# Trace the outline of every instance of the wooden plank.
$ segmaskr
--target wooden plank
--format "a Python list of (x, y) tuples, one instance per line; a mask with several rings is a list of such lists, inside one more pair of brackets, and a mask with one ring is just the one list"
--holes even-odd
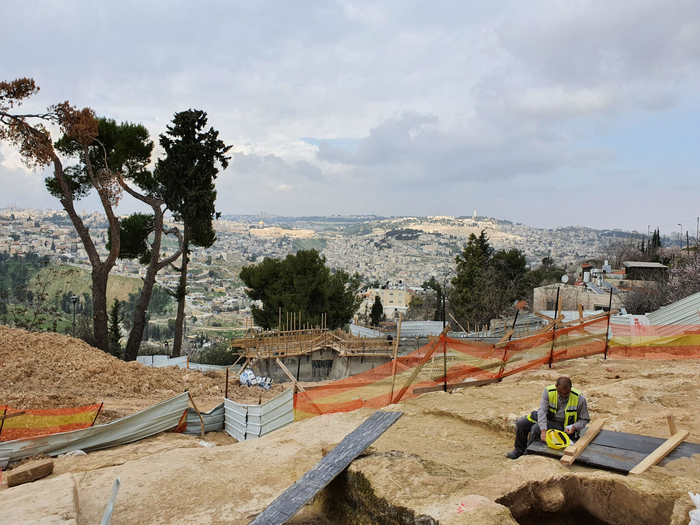
[(50, 458), (41, 460), (29, 462), (17, 468), (6, 473), (7, 485), (11, 487), (34, 481), (43, 478), (52, 474), (54, 467), (54, 461)]
[(503, 337), (496, 343), (499, 344), (506, 342), (513, 334), (515, 330), (511, 329), (506, 333), (505, 333)]
[(397, 365), (398, 350), (401, 330), (402, 320), (403, 315), (402, 312), (399, 316), (396, 339), (395, 344), (393, 355), (392, 368), (392, 382), (391, 387), (390, 400), (393, 399), (393, 395), (395, 384)]
[(0, 421), (2, 421), (6, 419), (10, 419), (11, 418), (20, 416), (25, 414), (25, 411), (20, 411), (22, 412), (18, 412), (7, 415), (0, 416)]
[(312, 468), (276, 499), (253, 520), (249, 525), (280, 525), (286, 522), (291, 518), (320, 491), (325, 487), (342, 472), (365, 450), (402, 416), (403, 412), (385, 412), (377, 411), (355, 430), (347, 436)]
[[(634, 434), (602, 430), (589, 446), (581, 453), (575, 462), (593, 467), (626, 474), (665, 441), (664, 439)], [(682, 458), (692, 458), (700, 453), (700, 443), (683, 442), (658, 464), (662, 466), (672, 461)], [(540, 441), (536, 441), (528, 449), (528, 454), (535, 454), (559, 459), (564, 455), (562, 451), (552, 449)]]
[(189, 391), (188, 390), (188, 395), (190, 402), (191, 402), (194, 409), (200, 420), (201, 428), (201, 439), (205, 441), (205, 427), (202, 415), (201, 414), (195, 403), (193, 398)]
[(294, 384), (295, 388), (302, 392), (305, 392), (305, 389), (298, 383), (296, 379), (282, 362), (279, 358), (276, 358), (276, 362), (278, 365), (282, 370)]
[(564, 450), (564, 454), (561, 460), (561, 463), (567, 465), (571, 465), (576, 459), (594, 439), (598, 435), (606, 421), (606, 418), (593, 423), (583, 437), (582, 437), (574, 444), (568, 447)]
[[(581, 464), (596, 468), (617, 472), (623, 474), (627, 474), (636, 464), (644, 459), (645, 455), (641, 453), (632, 451), (614, 449), (610, 447), (600, 446), (594, 442), (587, 447), (577, 459), (577, 464)], [(559, 459), (563, 456), (563, 452), (559, 450), (554, 450), (541, 441), (537, 441), (528, 447), (527, 454), (534, 454)]]
[(677, 430), (674, 417), (672, 414), (668, 414), (667, 417), (670, 432), (671, 436), (675, 435), (677, 432)]
[(657, 464), (687, 438), (690, 433), (689, 431), (682, 431), (677, 433), (652, 453), (645, 459), (631, 470), (629, 474), (640, 474)]
[[(411, 375), (407, 380), (404, 385), (395, 398), (390, 399), (391, 404), (399, 401), (403, 396), (419, 373), (438, 347), (438, 340), (432, 344), (432, 348), (428, 350), (422, 359), (414, 369)], [(441, 333), (441, 336), (446, 335), (449, 331), (452, 325), (447, 324)]]
[[(481, 386), (500, 382), (497, 378), (483, 380), (461, 382), (459, 383), (447, 384), (447, 390), (450, 391), (463, 388)], [(444, 385), (436, 385), (434, 386), (417, 388), (413, 389), (413, 394), (420, 394), (438, 391), (444, 391)]]

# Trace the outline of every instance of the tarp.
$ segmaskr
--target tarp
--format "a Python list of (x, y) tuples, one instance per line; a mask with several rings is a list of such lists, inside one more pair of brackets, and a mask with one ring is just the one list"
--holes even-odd
[(224, 420), (226, 432), (239, 441), (258, 438), (294, 422), (294, 395), (292, 389), (288, 389), (263, 405), (245, 405), (234, 402), (228, 399), (224, 400), (225, 413)]
[(6, 442), (2, 444), (2, 449), (11, 448), (10, 461), (14, 461), (41, 453), (55, 456), (79, 449), (87, 452), (122, 445), (146, 438), (161, 432), (172, 430), (180, 431), (184, 430), (188, 403), (188, 393), (186, 392), (144, 410), (113, 422), (79, 430), (48, 435), (31, 439)]
[(11, 441), (30, 438), (44, 435), (83, 429), (92, 426), (97, 418), (101, 409), (101, 403), (87, 406), (67, 408), (36, 410), (20, 410), (0, 407), (0, 415), (11, 415), (21, 413), (23, 414), (0, 421), (0, 441)]
[[(224, 402), (207, 412), (201, 412), (202, 418), (204, 422), (205, 432), (221, 431), (224, 427)], [(186, 429), (183, 433), (190, 435), (201, 435), (201, 422), (194, 408), (189, 407), (187, 413), (187, 417), (186, 421), (187, 425)]]

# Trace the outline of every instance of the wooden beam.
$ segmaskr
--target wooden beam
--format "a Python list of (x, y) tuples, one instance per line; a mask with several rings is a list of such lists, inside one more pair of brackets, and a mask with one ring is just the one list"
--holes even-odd
[(293, 383), (295, 388), (301, 392), (305, 392), (305, 389), (298, 383), (296, 379), (286, 367), (279, 358), (276, 358), (276, 362), (278, 365)]
[(189, 391), (188, 392), (188, 396), (191, 403), (200, 420), (201, 428), (201, 439), (205, 441), (205, 428), (203, 418), (194, 401), (194, 400)]
[(10, 419), (11, 418), (20, 416), (25, 414), (25, 411), (23, 411), (14, 413), (8, 415), (0, 416), (0, 421), (2, 421), (6, 419)]
[(506, 333), (504, 335), (496, 344), (501, 344), (507, 342), (509, 338), (513, 335), (514, 331), (515, 330), (511, 329)]
[[(499, 382), (495, 377), (494, 379), (490, 379), (474, 381), (469, 381), (450, 384), (447, 385), (447, 391), (450, 391), (470, 387), (482, 386)], [(444, 385), (436, 385), (436, 386), (416, 388), (412, 390), (414, 394), (420, 394), (438, 391), (444, 391)]]
[(593, 423), (586, 432), (575, 444), (571, 445), (564, 450), (564, 455), (561, 459), (561, 463), (570, 466), (583, 451), (595, 438), (600, 432), (607, 419), (603, 419)]
[(583, 322), (584, 316), (584, 311), (583, 306), (580, 302), (578, 306), (579, 322)]
[(54, 461), (51, 459), (42, 459), (44, 460), (32, 461), (6, 473), (6, 478), (8, 487), (11, 487), (34, 481), (48, 476), (53, 473), (54, 465)]
[(657, 464), (686, 439), (690, 433), (689, 431), (680, 431), (675, 434), (663, 444), (650, 454), (641, 462), (630, 471), (630, 474), (640, 474)]
[(463, 332), (468, 333), (464, 328), (455, 318), (450, 312), (449, 314), (450, 316), (457, 325), (461, 328)]
[(674, 417), (672, 414), (668, 414), (667, 417), (670, 432), (671, 436), (675, 435), (677, 432), (677, 430)]
[(533, 312), (535, 315), (539, 317), (551, 321), (549, 322), (554, 322), (555, 320), (554, 318), (550, 317), (539, 312)]
[[(418, 364), (414, 369), (412, 373), (394, 400), (393, 395), (390, 403), (392, 404), (401, 400), (401, 399), (425, 364), (431, 357), (437, 348), (438, 346), (438, 341), (435, 341)], [(441, 333), (440, 336), (446, 335), (449, 331), (452, 325), (447, 324)]]
[(401, 329), (402, 322), (402, 318), (403, 314), (400, 312), (398, 325), (397, 330), (396, 339), (394, 348), (392, 366), (392, 382), (391, 386), (390, 401), (393, 397), (393, 395), (395, 384), (397, 365), (397, 361), (398, 351)]

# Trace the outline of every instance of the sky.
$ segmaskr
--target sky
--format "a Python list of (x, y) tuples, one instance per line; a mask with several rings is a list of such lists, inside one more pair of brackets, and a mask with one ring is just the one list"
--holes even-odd
[[(33, 77), (42, 91), (21, 109), (34, 112), (64, 100), (118, 121), (142, 122), (156, 142), (175, 112), (193, 108), (208, 112), (209, 122), (232, 147), (230, 167), (219, 174), (217, 209), (225, 214), (310, 215), (356, 214), (399, 215), (485, 215), (545, 228), (574, 225), (645, 232), (659, 226), (664, 233), (694, 228), (698, 217), (700, 109), (700, 4), (697, 0), (535, 1), (331, 1), (162, 1), (0, 0), (3, 21), (0, 37), (0, 80)], [(0, 143), (0, 204), (60, 209), (60, 203), (43, 188), (46, 173), (28, 171), (11, 145)], [(138, 207), (125, 197), (117, 212), (130, 213)], [(97, 199), (89, 197), (77, 208), (98, 209)]]

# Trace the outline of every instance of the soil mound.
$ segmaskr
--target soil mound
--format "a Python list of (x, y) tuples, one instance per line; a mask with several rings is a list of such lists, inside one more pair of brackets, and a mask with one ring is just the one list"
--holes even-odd
[[(207, 410), (222, 402), (225, 388), (225, 372), (205, 373), (172, 367), (166, 368), (151, 368), (136, 362), (124, 362), (77, 339), (54, 333), (35, 333), (0, 326), (0, 404), (6, 404), (19, 409), (37, 409), (67, 407), (101, 402), (105, 403), (100, 423), (130, 414), (187, 390), (191, 393), (201, 410)], [(256, 387), (244, 387), (231, 379), (229, 385), (229, 398), (242, 403), (256, 403), (265, 401), (284, 391), (283, 385), (275, 385), (268, 392)]]

